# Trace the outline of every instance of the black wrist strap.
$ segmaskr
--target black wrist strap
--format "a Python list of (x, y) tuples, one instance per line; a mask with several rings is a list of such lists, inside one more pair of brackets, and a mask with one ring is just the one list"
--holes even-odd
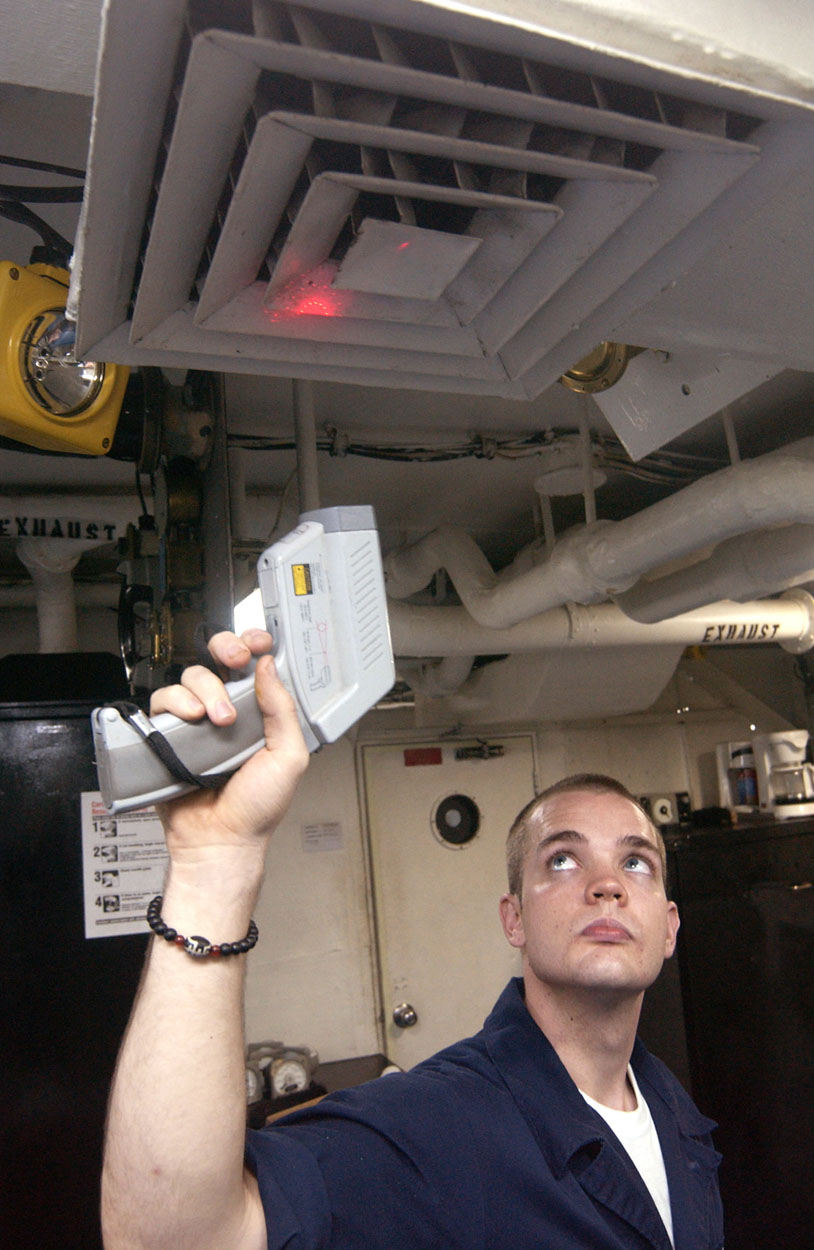
[(106, 705), (115, 709), (140, 735), (147, 745), (176, 780), (202, 789), (215, 789), (221, 787), (228, 779), (229, 774), (195, 774), (187, 767), (174, 750), (165, 736), (155, 729), (150, 720), (136, 703), (127, 701), (118, 701)]

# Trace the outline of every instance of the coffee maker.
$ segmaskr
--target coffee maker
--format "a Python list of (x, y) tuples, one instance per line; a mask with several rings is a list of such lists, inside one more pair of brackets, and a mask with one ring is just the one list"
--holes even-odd
[(716, 747), (716, 766), (720, 806), (743, 815), (755, 814), (758, 810), (758, 795), (757, 776), (751, 740), (718, 743)]
[(814, 815), (814, 757), (808, 730), (801, 729), (754, 735), (752, 741), (761, 811), (773, 814), (778, 820)]

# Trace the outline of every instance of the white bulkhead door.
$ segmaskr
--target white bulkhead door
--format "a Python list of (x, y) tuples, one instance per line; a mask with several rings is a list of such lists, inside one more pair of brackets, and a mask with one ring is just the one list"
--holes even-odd
[(520, 972), (519, 955), (505, 941), (498, 915), (498, 901), (506, 886), (504, 839), (515, 816), (535, 792), (534, 746), (531, 735), (496, 735), (487, 740), (469, 739), (364, 747), (363, 760), (373, 872), (386, 1054), (400, 1067), (409, 1068), (438, 1049), (478, 1030), (508, 978)]

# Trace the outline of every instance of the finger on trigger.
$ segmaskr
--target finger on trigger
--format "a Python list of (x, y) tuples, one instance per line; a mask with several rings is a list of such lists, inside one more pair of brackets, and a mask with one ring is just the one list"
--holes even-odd
[(272, 749), (276, 745), (301, 748), (307, 759), (308, 753), (305, 745), (294, 699), (279, 679), (273, 658), (269, 656), (259, 659), (256, 672), (256, 688), (258, 703), (264, 718), (264, 732), (267, 748)]
[(246, 666), (251, 658), (251, 652), (246, 642), (230, 631), (221, 631), (210, 638), (208, 644), (209, 651), (215, 661), (228, 669), (237, 670)]
[(273, 641), (270, 633), (264, 629), (256, 628), (253, 628), (242, 631), (241, 638), (253, 655), (260, 655), (270, 650)]
[(153, 692), (150, 699), (150, 716), (165, 712), (169, 712), (183, 719), (199, 719), (205, 714), (205, 707), (199, 698), (190, 690), (179, 683)]
[(224, 683), (218, 676), (205, 667), (196, 665), (185, 669), (181, 676), (181, 683), (188, 693), (202, 704), (211, 720), (218, 724), (229, 724), (235, 719), (236, 710), (230, 700)]

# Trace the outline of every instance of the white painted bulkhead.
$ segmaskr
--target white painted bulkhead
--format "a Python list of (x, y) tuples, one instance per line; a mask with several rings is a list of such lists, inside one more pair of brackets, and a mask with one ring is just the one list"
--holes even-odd
[[(361, 723), (355, 745), (347, 738), (315, 755), (292, 808), (277, 832), (257, 913), (261, 937), (247, 972), (247, 1031), (252, 1042), (272, 1037), (315, 1047), (324, 1061), (382, 1052), (396, 1059), (388, 967), (379, 967), (373, 900), (381, 907), (384, 894), (374, 879), (377, 856), (369, 854), (372, 841), (386, 854), (389, 829), (367, 827), (373, 809), (352, 761), (364, 748), (369, 772), (379, 751), (387, 763), (388, 803), (378, 801), (373, 818), (387, 824), (387, 806), (434, 863), (440, 856), (451, 872), (460, 861), (462, 893), (467, 887), (467, 854), (501, 866), (506, 827), (478, 834), (469, 850), (450, 851), (440, 848), (430, 821), (435, 799), (462, 790), (453, 747), (482, 740), (501, 743), (501, 725), (453, 737), (381, 726), (402, 713), (380, 713)], [(714, 744), (751, 737), (753, 723), (772, 731), (803, 720), (788, 668), (781, 660), (769, 679), (775, 692), (787, 688), (786, 715), (764, 704), (703, 659), (684, 661), (652, 711), (632, 716), (582, 722), (511, 725), (512, 739), (524, 728), (533, 740), (539, 788), (575, 771), (601, 771), (622, 778), (636, 795), (688, 791), (695, 808), (718, 803)], [(415, 888), (385, 917), (378, 917), (379, 927), (387, 926), (389, 950), (399, 952), (399, 928), (424, 931), (436, 965), (458, 981), (445, 1013), (409, 1053), (408, 1063), (432, 1052), (437, 1035), (449, 1040), (477, 1025), (470, 1007), (461, 1020), (453, 1006), (467, 997), (486, 1014), (495, 995), (482, 981), (483, 959), (511, 971), (496, 905), (506, 885), (502, 867), (495, 867), (494, 877), (482, 885), (486, 932), (478, 933), (479, 958), (456, 960), (450, 946), (465, 948), (473, 940), (468, 909), (451, 905), (449, 873), (423, 873), (420, 888)], [(442, 744), (444, 764), (403, 767), (401, 783), (392, 761), (408, 746)], [(490, 796), (489, 760), (465, 791), (489, 806)], [(512, 801), (500, 794), (500, 809), (516, 814), (529, 796), (523, 791)], [(410, 985), (418, 1012), (424, 1007), (421, 984)], [(416, 773), (431, 775), (417, 795)], [(488, 850), (476, 844), (486, 835), (493, 841)], [(326, 826), (342, 826), (335, 837)], [(422, 793), (428, 785), (433, 803)]]
[[(257, 916), (261, 939), (248, 964), (247, 1035), (252, 1042), (272, 1038), (315, 1047), (325, 1062), (388, 1049), (374, 910), (376, 860), (370, 849), (387, 815), (371, 820), (359, 754), (444, 740), (445, 750), (458, 739), (499, 741), (502, 729), (532, 738), (540, 787), (577, 770), (603, 771), (622, 778), (635, 794), (688, 791), (693, 808), (717, 803), (714, 744), (807, 723), (801, 692), (792, 679), (793, 656), (779, 650), (741, 648), (737, 660), (738, 681), (727, 678), (726, 651), (706, 660), (684, 660), (666, 686), (654, 678), (649, 710), (613, 715), (626, 706), (641, 708), (642, 651), (614, 651), (611, 668), (591, 650), (550, 661), (562, 685), (554, 686), (537, 662), (533, 692), (527, 656), (512, 656), (513, 677), (498, 680), (499, 664), (485, 666), (468, 707), (417, 697), (416, 713), (388, 712), (369, 717), (348, 737), (317, 755), (275, 840)], [(719, 256), (697, 258), (686, 276), (664, 285), (656, 300), (621, 324), (627, 342), (679, 349), (682, 344), (749, 357), (792, 371), (810, 368), (810, 285), (799, 257), (808, 255), (809, 225), (794, 216), (794, 206), (810, 202), (810, 161), (804, 164), (767, 204), (736, 224)], [(767, 25), (763, 4), (690, 1), (677, 19), (665, 0), (551, 0), (547, 8), (562, 24), (567, 18), (596, 44), (631, 52), (648, 67), (668, 64), (689, 76), (722, 77), (744, 88), (809, 107), (814, 96), (811, 39), (799, 37), (810, 18), (800, 0), (779, 0)], [(90, 105), (99, 0), (74, 2), (76, 44), (50, 39), (54, 5), (14, 4), (0, 52), (5, 152), (78, 166), (84, 165)], [(386, 516), (388, 546), (412, 542), (445, 520), (494, 534), (509, 522), (489, 520), (488, 506), (532, 491), (513, 475), (520, 461), (462, 461), (452, 490), (446, 466), (423, 466), (419, 485), (409, 465), (397, 489), (372, 460), (356, 478), (393, 508)], [(352, 429), (377, 429), (391, 419), (398, 435), (431, 425), (442, 431), (514, 429), (520, 410), (513, 401), (451, 394), (454, 383), (413, 395), (348, 384), (319, 392), (320, 416)], [(72, 489), (122, 497), (133, 489), (130, 466), (9, 454), (2, 464), (16, 491)], [(250, 416), (274, 430), (287, 426), (288, 380), (234, 376), (226, 385), (242, 431)], [(0, 585), (0, 655), (36, 651), (37, 625), (33, 585)], [(115, 604), (82, 582), (81, 569), (75, 578), (77, 636), (82, 650), (118, 651)], [(439, 910), (449, 913), (448, 883), (429, 876), (409, 900), (411, 924), (437, 935)], [(426, 801), (415, 801), (414, 770), (405, 768), (403, 784), (393, 785), (390, 803), (415, 829), (416, 839), (433, 840)], [(556, 389), (522, 407), (522, 425), (537, 429), (566, 421), (569, 397)], [(325, 503), (351, 489), (352, 461), (338, 458), (322, 466)], [(4, 258), (25, 264), (32, 238), (21, 225), (3, 224)], [(540, 4), (492, 0), (491, 11), (539, 24)], [(276, 453), (275, 478), (263, 501), (273, 513), (289, 469), (285, 453)], [(59, 204), (48, 209), (53, 224), (73, 238), (78, 207)], [(451, 943), (468, 941), (464, 923), (439, 937), (433, 957), (444, 967)], [(502, 944), (496, 902), (505, 885), (499, 872), (492, 883), (494, 943)], [(576, 701), (579, 671), (580, 720), (560, 720), (556, 704)], [(433, 766), (433, 791), (453, 786), (451, 766)], [(476, 1000), (483, 990), (475, 966), (459, 990)], [(453, 1017), (442, 1024), (449, 1037), (471, 1024)], [(398, 911), (388, 916), (391, 946), (398, 947)], [(590, 710), (600, 691), (608, 705), (600, 719)], [(779, 425), (782, 419), (765, 402), (759, 415)], [(530, 696), (544, 686), (549, 704), (545, 709)], [(766, 302), (778, 289), (784, 293), (767, 316)], [(450, 862), (468, 858), (465, 850), (447, 855)], [(492, 845), (489, 863), (500, 862), (499, 848)], [(471, 14), (476, 5), (447, 5)], [(773, 212), (783, 228), (772, 232)], [(662, 671), (665, 681), (678, 653)], [(140, 510), (131, 494), (133, 521)]]

